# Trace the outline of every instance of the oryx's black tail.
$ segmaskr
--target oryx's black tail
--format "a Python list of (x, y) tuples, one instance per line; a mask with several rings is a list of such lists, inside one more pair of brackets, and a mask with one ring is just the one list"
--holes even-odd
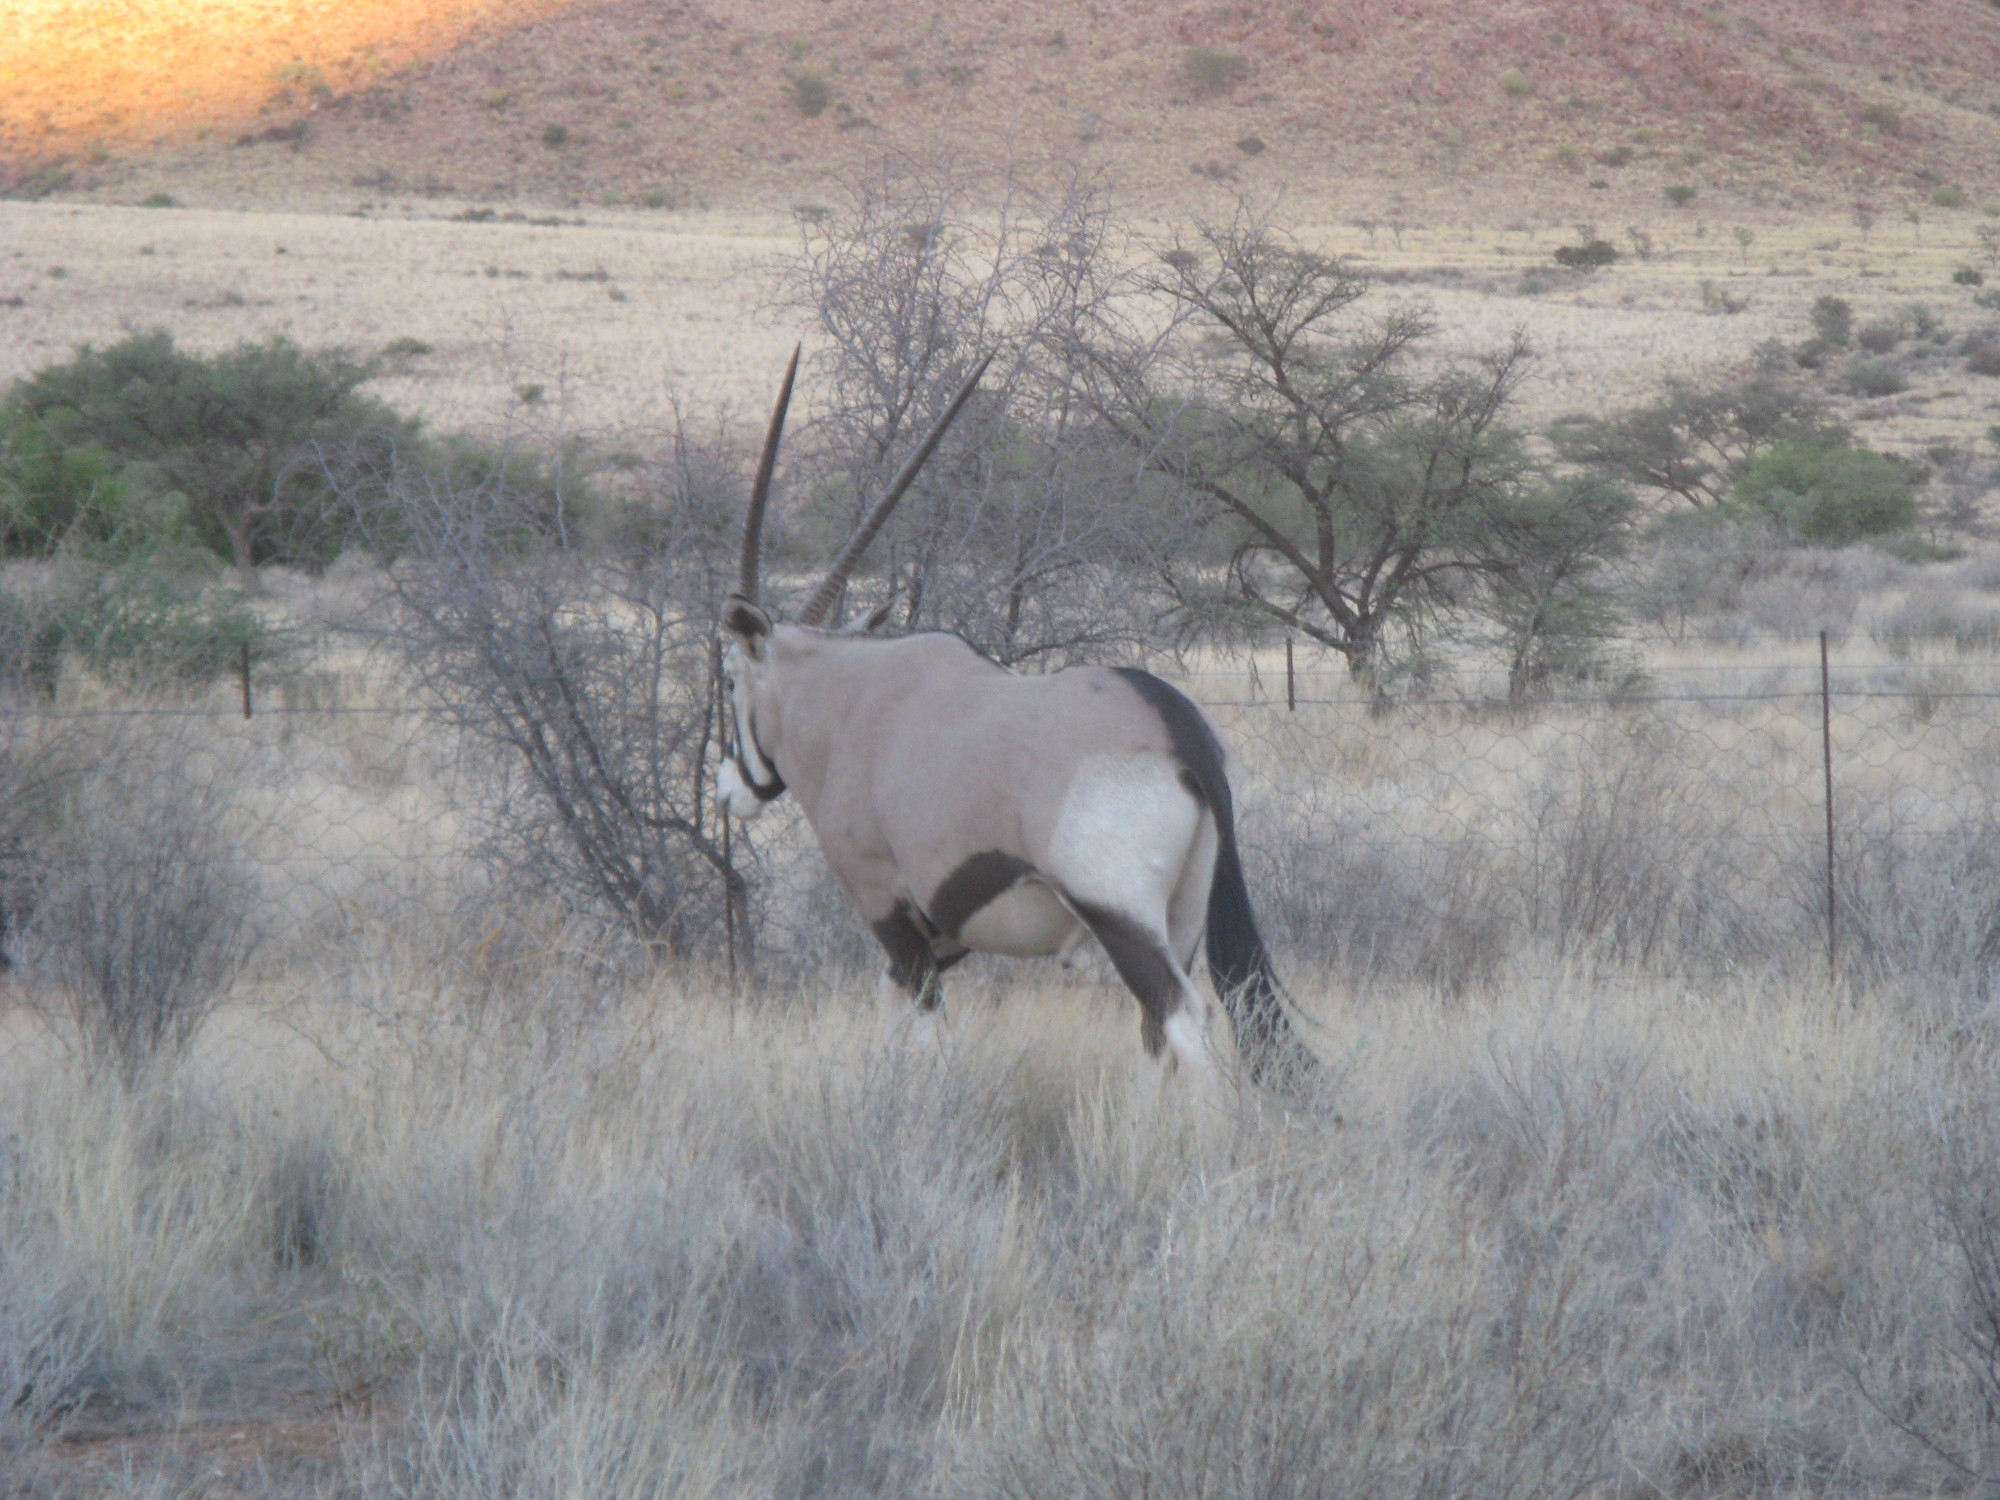
[(1231, 1017), (1238, 1048), (1254, 1081), (1264, 1085), (1296, 1082), (1319, 1065), (1299, 1036), (1281, 998), (1271, 958), (1256, 924), (1237, 847), (1230, 803), (1210, 801), (1218, 824), (1219, 841), (1208, 906), (1206, 944), (1211, 978)]
[(1218, 842), (1207, 913), (1206, 945), (1211, 976), (1232, 1023), (1239, 1050), (1254, 1082), (1277, 1084), (1297, 1081), (1319, 1065), (1296, 1031), (1282, 999), (1271, 958), (1257, 926), (1241, 864), (1223, 749), (1204, 714), (1178, 690), (1147, 672), (1121, 668), (1121, 673), (1161, 716), (1169, 730), (1175, 753), (1195, 791), (1209, 808), (1217, 824)]

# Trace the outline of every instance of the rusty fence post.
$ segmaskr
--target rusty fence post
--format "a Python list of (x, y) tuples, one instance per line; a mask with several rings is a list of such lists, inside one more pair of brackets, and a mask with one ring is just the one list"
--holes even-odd
[(1831, 749), (1831, 705), (1828, 633), (1824, 629), (1819, 633), (1822, 719), (1822, 755), (1826, 869), (1825, 882), (1827, 959), (1830, 983), (1837, 981), (1837, 939), (1836, 860), (1833, 771)]
[(252, 717), (253, 708), (251, 674), (251, 647), (247, 639), (240, 642), (239, 670), (241, 690), (242, 716), (246, 721)]

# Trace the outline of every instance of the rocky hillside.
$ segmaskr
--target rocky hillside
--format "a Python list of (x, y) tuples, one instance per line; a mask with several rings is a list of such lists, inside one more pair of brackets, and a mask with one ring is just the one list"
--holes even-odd
[(1138, 203), (1167, 204), (1218, 181), (1329, 213), (1612, 214), (1678, 197), (1744, 211), (1944, 212), (2000, 199), (2000, 5), (1990, 0), (1402, 0), (993, 0), (949, 6), (930, 0), (579, 0), (497, 3), (403, 66), (354, 67), (351, 50), (313, 74), (312, 27), (300, 26), (297, 59), (273, 73), (262, 109), (213, 120), (206, 140), (180, 135), (163, 148), (87, 150), (75, 140), (7, 138), (17, 186), (123, 197), (167, 190), (187, 201), (332, 203), (416, 193), (474, 201), (783, 207), (816, 200), (831, 176), (892, 150), (1059, 156), (1108, 171)]

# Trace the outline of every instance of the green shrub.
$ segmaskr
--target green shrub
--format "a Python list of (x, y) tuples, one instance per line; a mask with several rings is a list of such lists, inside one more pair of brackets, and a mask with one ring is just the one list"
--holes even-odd
[(570, 138), (568, 126), (558, 123), (552, 123), (545, 126), (541, 135), (542, 144), (552, 149), (558, 149), (567, 145)]
[(1884, 317), (1866, 322), (1855, 332), (1854, 340), (1865, 352), (1878, 355), (1888, 353), (1903, 341), (1906, 331), (1901, 319), (1894, 317)]
[(1862, 108), (1859, 118), (1862, 124), (1891, 135), (1898, 134), (1902, 124), (1898, 111), (1891, 105), (1878, 102)]
[(1885, 358), (1857, 358), (1849, 361), (1841, 380), (1842, 388), (1851, 394), (1869, 398), (1882, 398), (1898, 394), (1908, 388), (1908, 380), (1895, 362)]
[(800, 70), (792, 75), (787, 85), (787, 93), (794, 107), (808, 117), (818, 116), (828, 108), (832, 98), (831, 88), (824, 76), (814, 70)]
[(1602, 239), (1590, 239), (1578, 245), (1557, 247), (1553, 256), (1557, 263), (1565, 267), (1589, 272), (1614, 264), (1619, 257), (1619, 251), (1609, 242)]
[(122, 461), (92, 441), (66, 442), (41, 421), (22, 413), (0, 409), (0, 554), (17, 557), (44, 554), (68, 536), (92, 541), (108, 537), (125, 519), (130, 498)]
[(1195, 46), (1187, 49), (1181, 57), (1180, 72), (1183, 79), (1197, 93), (1210, 95), (1224, 92), (1241, 81), (1248, 73), (1248, 62), (1240, 53), (1204, 46)]
[[(0, 509), (7, 517), (6, 543), (17, 554), (44, 550), (76, 526), (91, 537), (140, 515), (173, 518), (207, 549), (245, 569), (269, 562), (320, 568), (351, 543), (354, 533), (353, 506), (332, 504), (336, 478), (381, 469), (389, 456), (417, 442), (418, 425), (357, 389), (375, 370), (337, 351), (309, 352), (281, 337), (201, 357), (182, 352), (167, 332), (156, 330), (98, 350), (87, 345), (71, 360), (18, 381), (0, 404)], [(349, 502), (367, 487), (346, 485)]]
[(1672, 184), (1665, 187), (1664, 195), (1669, 202), (1676, 207), (1684, 207), (1695, 199), (1698, 191), (1694, 186), (1686, 184)]
[(1809, 314), (1815, 336), (1825, 344), (1834, 347), (1844, 347), (1851, 341), (1853, 327), (1853, 309), (1849, 302), (1837, 296), (1821, 295), (1813, 304)]
[(1520, 69), (1508, 69), (1501, 74), (1499, 81), (1502, 92), (1512, 98), (1526, 98), (1534, 93), (1534, 82)]
[(1984, 284), (1984, 276), (1980, 270), (1971, 266), (1960, 266), (1953, 271), (1952, 279), (1955, 284), (1978, 287)]
[(1889, 456), (1863, 447), (1781, 443), (1754, 459), (1734, 486), (1733, 498), (1743, 509), (1777, 518), (1802, 540), (1835, 547), (1905, 529), (1916, 520), (1915, 497), (1905, 471)]
[(70, 562), (59, 569), (53, 621), (63, 653), (100, 677), (123, 681), (209, 682), (237, 672), (246, 646), (254, 665), (267, 665), (291, 653), (292, 636), (267, 624), (236, 584), (224, 578), (213, 557), (172, 540), (105, 564), (89, 558)]
[(1961, 189), (1952, 185), (1946, 184), (1935, 187), (1931, 194), (1931, 201), (1934, 206), (1947, 209), (1955, 209), (1964, 207), (1967, 201), (1967, 194)]
[(154, 192), (141, 200), (139, 206), (144, 208), (155, 209), (172, 208), (178, 206), (177, 201), (171, 194), (164, 192)]

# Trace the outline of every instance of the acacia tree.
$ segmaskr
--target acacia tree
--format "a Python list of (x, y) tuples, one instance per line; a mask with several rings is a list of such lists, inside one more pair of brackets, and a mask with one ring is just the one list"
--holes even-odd
[[(355, 476), (376, 469), (391, 447), (413, 443), (417, 424), (360, 391), (375, 369), (338, 351), (309, 352), (281, 336), (203, 357), (179, 350), (168, 332), (155, 329), (98, 350), (85, 346), (72, 360), (23, 379), (7, 395), (13, 451), (38, 450), (43, 458), (9, 483), (8, 465), (0, 461), (0, 491), (25, 542), (45, 545), (78, 523), (108, 529), (117, 518), (92, 515), (113, 483), (123, 496), (179, 497), (190, 525), (203, 543), (246, 571), (269, 561), (323, 567), (354, 534), (340, 523), (361, 495)], [(328, 467), (347, 467), (346, 505), (329, 504)]]
[(1265, 226), (1240, 220), (1226, 225), (1200, 225), (1161, 253), (1152, 286), (1173, 314), (1162, 327), (1101, 323), (1079, 355), (1091, 366), (1093, 408), (1150, 470), (1177, 483), (1210, 550), (1182, 546), (1160, 554), (1159, 569), (1187, 618), (1223, 604), (1299, 633), (1343, 656), (1356, 678), (1375, 683), (1392, 626), (1420, 626), (1434, 610), (1468, 597), (1474, 583), (1535, 539), (1518, 525), (1518, 499), (1534, 479), (1534, 466), (1505, 416), (1529, 364), (1523, 336), (1474, 362), (1425, 362), (1418, 351), (1435, 324), (1421, 308), (1396, 307), (1369, 318), (1359, 308), (1368, 284), (1337, 260), (1301, 249)]
[(812, 317), (827, 340), (809, 370), (820, 414), (795, 450), (811, 455), (795, 473), (824, 535), (846, 535), (913, 435), (926, 429), (971, 365), (989, 354), (995, 358), (976, 398), (919, 480), (876, 552), (904, 628), (956, 629), (1005, 663), (1056, 660), (1141, 640), (1141, 622), (1133, 607), (1134, 510), (1148, 481), (1142, 466), (1095, 421), (1070, 357), (1081, 331), (1124, 287), (1119, 227), (1102, 192), (1073, 179), (1038, 189), (1011, 175), (992, 193), (955, 164), (897, 162), (854, 184), (840, 210), (804, 223), (785, 299)]
[(1812, 393), (1762, 372), (1708, 389), (1671, 379), (1662, 395), (1646, 404), (1604, 417), (1572, 417), (1555, 425), (1553, 438), (1562, 459), (1591, 473), (1700, 509), (1719, 507), (1756, 456), (1781, 444), (1841, 446), (1849, 436)]

